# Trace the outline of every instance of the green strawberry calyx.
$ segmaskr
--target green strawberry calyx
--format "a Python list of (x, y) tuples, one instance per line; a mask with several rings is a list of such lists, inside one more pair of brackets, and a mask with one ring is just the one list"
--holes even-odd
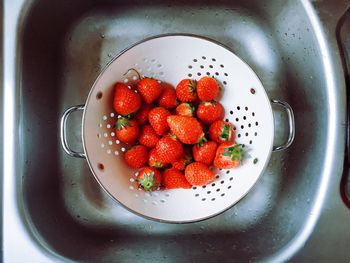
[(191, 163), (193, 162), (193, 158), (191, 154), (187, 153), (188, 154), (185, 154), (183, 161), (183, 165), (186, 166)]
[(249, 158), (250, 156), (246, 151), (244, 148), (245, 147), (241, 144), (235, 144), (235, 145), (225, 148), (225, 153), (224, 151), (223, 156), (230, 156), (232, 161), (237, 161), (240, 163), (242, 163), (243, 159)]
[(191, 115), (192, 114), (196, 111), (196, 106), (192, 103), (187, 103), (188, 106), (191, 111)]
[(124, 129), (128, 126), (132, 127), (133, 125), (129, 120), (131, 119), (128, 117), (122, 117), (118, 119), (115, 124), (114, 127), (115, 128), (118, 130), (120, 130)]
[(155, 158), (151, 157), (149, 163), (150, 166), (155, 168), (160, 169), (164, 167), (164, 163), (163, 163)]
[(168, 137), (177, 141), (178, 141), (178, 138), (175, 136), (177, 135), (175, 135), (171, 132), (167, 135), (165, 136)]
[(150, 165), (150, 166), (155, 168), (160, 169), (164, 167), (164, 164), (162, 162), (158, 161), (153, 161), (155, 162)]
[(135, 179), (140, 183), (139, 187), (144, 189), (146, 191), (150, 191), (157, 190), (160, 186), (160, 184), (156, 183), (157, 179), (155, 176), (154, 172), (149, 172), (151, 173), (144, 173), (142, 177), (142, 178)]
[(224, 140), (225, 141), (229, 141), (229, 140), (231, 136), (231, 132), (230, 125), (228, 124), (224, 124), (222, 128), (222, 131), (219, 137), (219, 138)]
[(214, 106), (218, 103), (216, 101), (212, 100), (210, 101), (202, 101), (201, 104), (203, 104), (205, 106)]
[(185, 114), (189, 116), (193, 116), (193, 115), (196, 110), (196, 108), (194, 104), (186, 102), (185, 105), (186, 106), (185, 110)]
[(198, 141), (198, 143), (196, 145), (198, 148), (203, 146), (206, 141), (207, 143), (207, 140), (205, 136), (204, 131), (199, 138)]
[(192, 80), (192, 78), (189, 82), (189, 84), (187, 85), (191, 92), (194, 92), (196, 90), (197, 82), (196, 80)]

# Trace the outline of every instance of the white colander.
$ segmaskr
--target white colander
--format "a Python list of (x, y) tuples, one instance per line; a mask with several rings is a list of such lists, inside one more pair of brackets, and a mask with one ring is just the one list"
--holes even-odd
[[(221, 213), (232, 206), (247, 194), (262, 173), (268, 162), (272, 151), (285, 149), (291, 144), (294, 138), (294, 116), (289, 104), (275, 100), (271, 101), (284, 107), (288, 113), (290, 133), (287, 142), (283, 145), (273, 147), (274, 125), (271, 103), (260, 81), (251, 68), (231, 51), (225, 47), (211, 40), (191, 35), (164, 35), (148, 39), (136, 44), (119, 54), (102, 72), (94, 84), (89, 94), (85, 105), (71, 107), (63, 114), (61, 122), (61, 139), (64, 150), (71, 156), (86, 158), (93, 174), (102, 187), (108, 192), (111, 197), (130, 210), (144, 217), (161, 221), (178, 223), (191, 222), (205, 219)], [(244, 145), (251, 158), (244, 160), (243, 165), (237, 168), (231, 169), (215, 170), (216, 176), (215, 181), (205, 186), (188, 189), (165, 190), (149, 193), (145, 192), (137, 187), (135, 180), (137, 170), (132, 169), (126, 165), (123, 159), (123, 155), (127, 147), (116, 138), (113, 126), (118, 117), (112, 108), (113, 92), (113, 87), (116, 82), (123, 82), (132, 86), (139, 78), (133, 70), (125, 74), (129, 68), (134, 68), (143, 75), (154, 78), (171, 84), (175, 87), (182, 78), (189, 78), (198, 79), (205, 75), (214, 76), (221, 84), (222, 89), (220, 101), (225, 109), (225, 118), (236, 126), (236, 142)], [(67, 143), (66, 136), (66, 122), (69, 114), (77, 110), (83, 110), (82, 127), (82, 137), (84, 149), (84, 153), (79, 153), (71, 150)]]

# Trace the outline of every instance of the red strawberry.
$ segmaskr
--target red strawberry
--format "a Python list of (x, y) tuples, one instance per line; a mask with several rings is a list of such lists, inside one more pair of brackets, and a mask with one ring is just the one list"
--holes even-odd
[(160, 138), (156, 133), (152, 127), (151, 125), (146, 125), (142, 127), (140, 132), (139, 139), (138, 139), (140, 144), (145, 146), (149, 148), (154, 148), (159, 140)]
[(161, 185), (162, 178), (160, 173), (157, 169), (150, 167), (143, 167), (145, 168), (141, 168), (138, 174), (136, 181), (139, 187), (146, 191), (152, 191), (159, 190)]
[(173, 168), (168, 168), (170, 169), (165, 170), (162, 175), (162, 180), (163, 186), (167, 189), (181, 188), (188, 189), (192, 187), (191, 185), (186, 179), (183, 173), (177, 169)]
[(158, 105), (167, 109), (172, 109), (176, 107), (178, 103), (176, 93), (174, 88), (173, 87), (169, 85), (164, 87), (162, 92), (158, 99)]
[(219, 143), (230, 141), (233, 141), (234, 139), (235, 133), (233, 127), (233, 126), (231, 123), (219, 120), (212, 123), (209, 129), (209, 133), (210, 139)]
[(149, 166), (159, 169), (164, 168), (165, 166), (165, 164), (161, 161), (160, 161), (155, 148), (154, 148), (150, 151), (149, 155), (149, 159), (148, 162)]
[(181, 81), (180, 82), (176, 88), (176, 94), (178, 99), (183, 102), (193, 102), (197, 100), (196, 87), (197, 83), (196, 80), (185, 79)]
[(147, 163), (148, 159), (148, 154), (147, 149), (145, 146), (141, 145), (136, 145), (128, 150), (125, 154), (124, 157), (125, 160), (128, 165), (134, 168), (140, 168), (144, 166)]
[(151, 104), (149, 104), (143, 103), (139, 111), (136, 113), (135, 118), (138, 122), (140, 125), (144, 125), (148, 120), (148, 115), (150, 111), (154, 106)]
[(155, 149), (160, 161), (166, 164), (174, 162), (178, 160), (181, 156), (183, 152), (183, 148), (181, 143), (175, 139), (170, 137), (164, 137), (166, 138), (161, 138), (158, 142)]
[(182, 143), (187, 144), (194, 144), (199, 143), (205, 139), (202, 126), (194, 117), (184, 116), (172, 115), (167, 118), (167, 121), (171, 131)]
[(193, 162), (186, 167), (185, 172), (185, 176), (188, 182), (192, 185), (197, 186), (201, 186), (209, 183), (214, 180), (215, 176), (214, 172), (210, 170), (208, 166), (202, 163), (198, 162)]
[(217, 81), (213, 78), (208, 76), (203, 76), (197, 83), (197, 93), (200, 100), (205, 101), (209, 101), (214, 99), (218, 96), (220, 89)]
[(217, 147), (217, 143), (212, 141), (207, 141), (209, 142), (205, 142), (201, 145), (198, 144), (193, 146), (192, 150), (193, 156), (195, 161), (203, 163), (210, 166), (212, 163), (214, 159)]
[(120, 117), (117, 121), (115, 125), (117, 138), (122, 142), (127, 143), (134, 143), (136, 140), (138, 136), (139, 131), (139, 127), (137, 121), (132, 119), (133, 120), (129, 120), (129, 119), (125, 117)]
[(156, 80), (151, 78), (146, 78), (148, 77), (141, 79), (137, 84), (137, 89), (140, 94), (145, 102), (149, 104), (156, 100), (160, 95), (162, 92), (163, 88), (160, 83)]
[(176, 114), (182, 116), (194, 116), (195, 110), (195, 106), (193, 104), (185, 102), (184, 102), (180, 104), (176, 107)]
[(183, 170), (185, 170), (186, 166), (191, 163), (193, 162), (193, 158), (190, 149), (186, 147), (183, 152), (183, 153), (179, 160), (176, 161), (172, 163), (173, 168), (175, 168), (182, 171)]
[(157, 134), (160, 135), (164, 134), (165, 132), (169, 130), (169, 127), (167, 123), (167, 117), (171, 115), (169, 111), (161, 107), (156, 107), (151, 110), (148, 117), (151, 125)]
[(139, 95), (132, 90), (128, 88), (129, 87), (122, 83), (116, 83), (114, 87), (114, 92), (113, 107), (116, 112), (124, 116), (128, 115), (135, 112), (140, 108), (141, 104), (141, 99)]
[(245, 153), (243, 146), (240, 144), (236, 144), (233, 142), (226, 142), (224, 143), (223, 143), (218, 147), (214, 161), (214, 166), (217, 168), (227, 169), (236, 167), (240, 165), (244, 157), (245, 158), (249, 156)]
[(212, 101), (208, 102), (201, 102), (198, 107), (197, 112), (197, 116), (199, 120), (206, 124), (210, 124), (218, 120), (221, 120), (224, 116), (224, 109), (221, 103), (215, 101)]

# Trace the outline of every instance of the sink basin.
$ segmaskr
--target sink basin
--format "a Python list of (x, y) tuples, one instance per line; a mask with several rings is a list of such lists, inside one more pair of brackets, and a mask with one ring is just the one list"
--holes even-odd
[[(49, 260), (96, 262), (198, 262), (258, 261), (281, 262), (290, 259), (300, 250), (311, 234), (322, 210), (331, 179), (342, 177), (345, 137), (345, 87), (342, 81), (338, 86), (329, 50), (313, 6), (308, 1), (216, 1), (73, 1), (51, 1), (37, 0), (24, 3), (18, 9), (17, 42), (6, 41), (5, 48), (17, 43), (13, 54), (17, 54), (12, 71), (4, 71), (14, 76), (13, 82), (7, 82), (7, 93), (12, 95), (5, 104), (10, 113), (3, 116), (13, 124), (5, 134), (10, 139), (4, 143), (4, 149), (10, 149), (4, 163), (5, 170), (16, 179), (9, 177), (4, 185), (8, 186), (13, 203), (4, 202), (4, 210), (15, 211), (31, 243)], [(189, 224), (169, 224), (150, 221), (133, 214), (114, 202), (100, 187), (91, 173), (85, 160), (72, 158), (65, 154), (60, 145), (59, 136), (59, 120), (64, 110), (70, 106), (84, 103), (93, 82), (112, 58), (125, 48), (145, 38), (166, 33), (189, 33), (212, 38), (229, 47), (252, 67), (261, 80), (269, 97), (286, 101), (293, 107), (296, 123), (296, 132), (294, 144), (286, 151), (273, 153), (267, 169), (247, 196), (232, 208), (220, 215), (201, 222)], [(70, 146), (81, 151), (81, 115), (75, 114), (68, 123)], [(276, 108), (274, 112), (276, 130), (275, 145), (285, 140), (288, 129), (285, 113)], [(15, 5), (8, 2), (8, 11)]]

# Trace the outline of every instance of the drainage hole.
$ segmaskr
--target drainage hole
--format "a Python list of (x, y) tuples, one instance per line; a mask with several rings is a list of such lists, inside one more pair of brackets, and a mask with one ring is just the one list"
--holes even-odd
[(96, 95), (96, 99), (98, 100), (102, 98), (103, 96), (103, 94), (100, 90)]
[(100, 171), (104, 171), (104, 165), (102, 163), (98, 163), (98, 165), (97, 166)]

